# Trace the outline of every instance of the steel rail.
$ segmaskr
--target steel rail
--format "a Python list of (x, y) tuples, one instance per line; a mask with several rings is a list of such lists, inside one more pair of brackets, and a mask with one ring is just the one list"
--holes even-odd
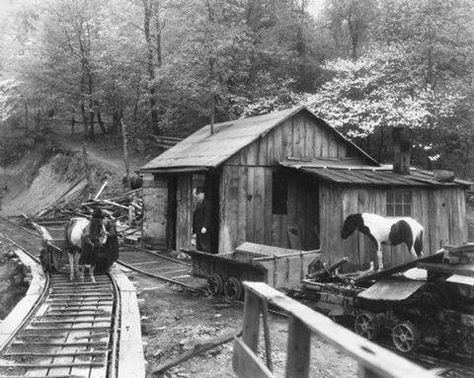
[[(72, 362), (28, 363), (15, 363), (12, 367), (28, 369), (43, 368), (48, 369), (48, 374), (38, 376), (45, 377), (49, 376), (49, 369), (60, 368), (85, 368), (104, 367), (107, 377), (116, 378), (118, 369), (118, 349), (120, 333), (120, 315), (121, 297), (119, 287), (111, 275), (107, 275), (107, 281), (95, 284), (102, 288), (111, 286), (104, 283), (109, 281), (113, 289), (113, 296), (104, 300), (95, 296), (96, 291), (90, 292), (94, 297), (86, 298), (89, 290), (81, 289), (73, 294), (78, 299), (71, 299), (78, 304), (64, 309), (70, 302), (61, 299), (61, 294), (55, 299), (54, 291), (67, 292), (75, 289), (75, 285), (71, 285), (66, 281), (54, 274), (46, 274), (46, 284), (41, 295), (2, 348), (0, 353), (7, 357), (20, 357), (30, 355), (34, 357), (72, 357)], [(44, 353), (12, 352), (8, 350), (15, 346), (34, 347), (45, 346), (61, 348), (65, 346), (99, 346), (107, 347), (103, 350), (96, 350), (66, 353), (59, 351), (55, 353)], [(102, 330), (101, 334), (93, 333), (83, 337), (83, 342), (54, 341), (56, 330), (61, 331), (59, 338), (68, 338), (71, 331), (83, 331)], [(0, 237), (21, 250), (30, 257), (36, 264), (41, 265), (39, 258), (14, 240), (0, 232)], [(65, 314), (70, 320), (56, 320), (34, 321), (35, 315), (47, 319), (55, 318), (59, 314), (64, 314), (63, 310), (71, 310), (74, 309), (75, 313)], [(73, 326), (77, 323), (87, 323), (87, 321), (75, 318), (87, 308), (91, 308), (86, 315), (92, 318), (89, 322), (93, 326)], [(16, 226), (36, 237), (41, 238), (38, 234), (16, 223), (6, 219), (9, 224)], [(52, 299), (48, 309), (42, 315), (38, 315), (38, 310), (48, 299)], [(91, 357), (91, 362), (75, 362), (76, 357), (84, 357), (88, 355)], [(99, 352), (107, 358), (103, 362), (92, 362)], [(103, 337), (110, 336), (108, 342), (91, 341), (99, 336)], [(104, 305), (113, 307), (110, 312), (96, 308)], [(94, 324), (103, 324), (110, 321), (110, 326), (94, 326)], [(34, 339), (39, 337), (44, 340), (38, 343)], [(103, 333), (104, 329), (110, 330), (105, 334)], [(102, 294), (111, 294), (109, 290)], [(110, 315), (106, 320), (104, 315)], [(49, 332), (44, 335), (40, 332)], [(55, 309), (58, 305), (62, 308)], [(58, 326), (64, 324), (63, 328)]]

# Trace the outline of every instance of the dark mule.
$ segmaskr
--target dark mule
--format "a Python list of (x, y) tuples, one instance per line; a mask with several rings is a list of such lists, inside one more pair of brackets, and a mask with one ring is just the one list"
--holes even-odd
[(412, 218), (408, 217), (384, 217), (376, 214), (364, 213), (359, 214), (352, 214), (347, 217), (343, 225), (341, 233), (341, 238), (346, 239), (356, 230), (366, 235), (376, 244), (379, 270), (383, 270), (382, 244), (397, 245), (404, 243), (406, 244), (411, 255), (416, 258), (422, 257), (423, 241), (423, 233), (424, 229), (422, 225)]

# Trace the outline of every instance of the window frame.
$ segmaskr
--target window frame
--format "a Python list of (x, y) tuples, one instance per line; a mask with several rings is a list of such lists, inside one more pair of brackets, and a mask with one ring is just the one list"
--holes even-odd
[(398, 217), (411, 217), (413, 209), (413, 194), (412, 190), (408, 189), (391, 189), (386, 192), (386, 203), (385, 210), (387, 216)]

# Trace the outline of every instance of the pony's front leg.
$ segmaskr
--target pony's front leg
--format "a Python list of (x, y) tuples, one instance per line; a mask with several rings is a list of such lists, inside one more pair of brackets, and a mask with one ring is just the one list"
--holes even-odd
[(81, 271), (79, 264), (80, 254), (78, 253), (76, 253), (74, 257), (75, 259), (75, 271), (76, 277), (82, 281), (84, 277)]
[(74, 265), (75, 260), (74, 258), (74, 254), (70, 253), (68, 253), (69, 262), (70, 270), (70, 281), (73, 281), (74, 279), (75, 263)]
[(96, 281), (94, 275), (94, 271), (95, 267), (94, 265), (90, 265), (90, 278), (93, 283), (97, 282)]
[(380, 245), (377, 251), (378, 263), (378, 271), (380, 271), (384, 269), (383, 264), (383, 258), (382, 249)]

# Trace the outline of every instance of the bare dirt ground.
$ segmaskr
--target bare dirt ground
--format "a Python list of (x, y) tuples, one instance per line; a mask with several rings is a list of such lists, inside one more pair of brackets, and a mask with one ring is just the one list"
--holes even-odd
[[(149, 366), (148, 370), (153, 371), (161, 364), (169, 361), (190, 349), (195, 345), (223, 335), (238, 331), (241, 327), (243, 306), (235, 303), (230, 304), (209, 296), (195, 293), (139, 275), (134, 274), (129, 277), (138, 289), (139, 299), (143, 299), (141, 307), (143, 337), (145, 346), (145, 356)], [(168, 371), (170, 377), (191, 377), (214, 378), (234, 377), (232, 366), (232, 356), (233, 344), (232, 342), (195, 357)], [(311, 377), (357, 377), (357, 366), (355, 362), (322, 340), (313, 337), (311, 359)], [(270, 318), (270, 329), (272, 340), (272, 357), (277, 377), (284, 375), (288, 332), (286, 319), (276, 315)], [(263, 353), (263, 335), (260, 335), (260, 349)]]

